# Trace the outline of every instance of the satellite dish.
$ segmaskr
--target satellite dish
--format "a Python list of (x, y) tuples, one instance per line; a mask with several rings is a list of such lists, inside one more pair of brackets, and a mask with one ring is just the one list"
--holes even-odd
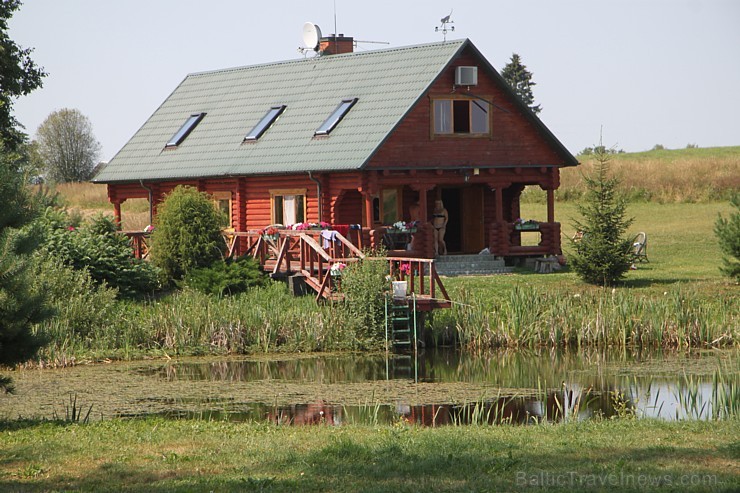
[(319, 26), (314, 24), (310, 22), (306, 22), (303, 27), (303, 38), (304, 44), (306, 48), (311, 49), (318, 51), (319, 43), (322, 36)]

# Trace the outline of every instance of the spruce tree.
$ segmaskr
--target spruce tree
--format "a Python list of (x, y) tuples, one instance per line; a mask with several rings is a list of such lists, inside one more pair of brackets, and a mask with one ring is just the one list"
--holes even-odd
[(210, 196), (191, 187), (181, 185), (176, 187), (159, 206), (153, 234), (150, 253), (153, 264), (161, 269), (167, 283), (179, 280), (192, 269), (206, 267), (223, 258), (225, 246), (221, 233), (222, 215), (214, 206)]
[(736, 282), (740, 282), (740, 193), (735, 193), (730, 202), (735, 209), (735, 212), (731, 213), (727, 220), (720, 215), (715, 223), (714, 231), (719, 241), (719, 245), (723, 254), (723, 265), (719, 270), (728, 277), (734, 278)]
[(525, 65), (521, 64), (521, 59), (518, 54), (513, 53), (510, 61), (501, 72), (501, 75), (504, 79), (512, 88), (517, 95), (530, 109), (535, 114), (539, 114), (542, 108), (540, 104), (535, 105), (532, 90), (532, 86), (537, 85), (532, 80), (532, 73), (527, 70)]
[(632, 222), (632, 218), (626, 218), (626, 200), (618, 195), (617, 188), (620, 180), (609, 176), (609, 155), (602, 146), (598, 146), (594, 155), (596, 163), (592, 176), (584, 176), (587, 188), (584, 200), (577, 208), (583, 219), (574, 221), (575, 229), (583, 234), (581, 238), (572, 242), (574, 250), (570, 259), (573, 270), (586, 282), (599, 285), (611, 285), (622, 279), (630, 267), (632, 255), (632, 240), (624, 235)]
[[(27, 226), (33, 219), (35, 212), (33, 201), (27, 192), (22, 175), (19, 171), (17, 161), (12, 157), (0, 149), (0, 232), (0, 366), (9, 366), (26, 361), (34, 356), (43, 343), (43, 339), (32, 332), (33, 325), (46, 319), (51, 313), (44, 303), (44, 294), (33, 291), (31, 276), (32, 260), (31, 254), (37, 245), (38, 232), (36, 228)], [(13, 391), (10, 378), (0, 376), (0, 390)]]

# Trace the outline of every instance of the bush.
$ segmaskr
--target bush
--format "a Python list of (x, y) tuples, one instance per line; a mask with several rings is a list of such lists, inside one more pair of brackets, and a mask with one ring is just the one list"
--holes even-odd
[[(349, 265), (342, 271), (341, 286), (341, 291), (345, 295), (344, 306), (350, 316), (349, 318), (357, 323), (357, 331), (367, 337), (376, 339), (384, 337), (385, 311), (385, 295), (389, 288), (389, 281), (385, 278), (388, 274), (388, 262), (382, 258), (376, 259), (369, 258)], [(385, 252), (376, 252), (376, 257), (385, 257)]]
[(740, 282), (740, 193), (736, 193), (732, 198), (730, 204), (737, 210), (730, 214), (729, 218), (725, 219), (720, 215), (715, 223), (714, 231), (719, 241), (719, 245), (723, 253), (723, 265), (720, 269), (722, 273), (729, 277), (734, 278), (736, 282)]
[(617, 195), (618, 179), (609, 177), (609, 154), (597, 150), (594, 176), (584, 177), (587, 187), (584, 203), (578, 205), (578, 209), (583, 219), (574, 223), (575, 229), (583, 233), (581, 239), (571, 242), (575, 250), (570, 259), (573, 270), (585, 281), (592, 284), (608, 285), (621, 280), (630, 267), (632, 248), (631, 240), (623, 236), (633, 219), (625, 219), (626, 209), (626, 201)]
[(186, 287), (211, 295), (219, 296), (232, 295), (246, 291), (253, 287), (263, 286), (265, 282), (265, 275), (261, 272), (259, 262), (250, 257), (242, 257), (236, 260), (228, 259), (223, 262), (214, 262), (211, 266), (193, 269), (187, 273), (182, 284)]
[(98, 285), (105, 284), (117, 289), (122, 297), (134, 297), (150, 293), (158, 288), (157, 273), (151, 264), (134, 258), (132, 250), (126, 237), (117, 233), (115, 226), (110, 218), (98, 214), (90, 223), (77, 228), (73, 225), (75, 219), (63, 211), (48, 208), (40, 220), (45, 229), (42, 254), (58, 258), (65, 264), (79, 270), (88, 270), (91, 279)]
[(95, 283), (88, 271), (74, 269), (58, 258), (37, 256), (34, 268), (34, 291), (48, 295), (57, 316), (38, 325), (40, 332), (48, 336), (53, 343), (58, 346), (73, 339), (84, 340), (90, 338), (94, 333), (110, 323), (116, 306), (117, 291), (108, 287), (105, 283)]
[(161, 269), (167, 281), (180, 280), (189, 270), (210, 266), (214, 261), (222, 259), (225, 247), (221, 232), (222, 216), (213, 205), (209, 196), (191, 187), (178, 186), (170, 193), (159, 207), (151, 242), (150, 255), (153, 263)]

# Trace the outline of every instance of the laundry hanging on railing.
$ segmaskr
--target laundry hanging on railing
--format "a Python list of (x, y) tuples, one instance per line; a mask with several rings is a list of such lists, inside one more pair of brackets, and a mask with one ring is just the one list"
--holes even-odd
[(331, 247), (332, 242), (338, 242), (340, 241), (337, 237), (338, 232), (333, 230), (321, 230), (321, 236), (323, 240), (322, 245), (323, 249), (327, 249)]

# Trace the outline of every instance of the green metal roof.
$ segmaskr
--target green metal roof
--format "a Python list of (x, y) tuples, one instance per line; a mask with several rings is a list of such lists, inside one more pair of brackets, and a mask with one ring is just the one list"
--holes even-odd
[[(319, 57), (188, 75), (131, 139), (93, 180), (101, 183), (292, 172), (353, 170), (361, 168), (446, 66), (470, 41), (460, 40), (449, 42)], [(358, 98), (357, 102), (327, 137), (315, 137), (314, 133), (343, 99)], [(288, 105), (277, 120), (257, 141), (243, 143), (244, 137), (273, 105)], [(165, 150), (165, 145), (191, 115), (197, 113), (206, 114), (179, 146)]]

